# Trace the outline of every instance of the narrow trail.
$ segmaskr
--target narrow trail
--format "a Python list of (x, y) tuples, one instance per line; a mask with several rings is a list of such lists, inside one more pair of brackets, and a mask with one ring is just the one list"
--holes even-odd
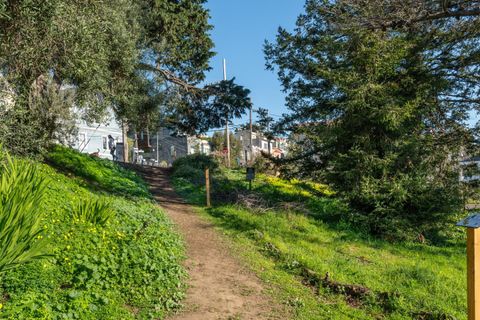
[(263, 292), (264, 288), (258, 278), (248, 270), (233, 256), (225, 242), (217, 233), (213, 225), (198, 215), (191, 206), (187, 204), (175, 192), (170, 183), (168, 170), (154, 167), (137, 168), (137, 171), (143, 176), (156, 200), (175, 224), (184, 238), (186, 244), (187, 256), (185, 266), (189, 274), (189, 286), (186, 299), (184, 301), (185, 308), (178, 314), (171, 316), (170, 320), (215, 320), (280, 319), (278, 309)]

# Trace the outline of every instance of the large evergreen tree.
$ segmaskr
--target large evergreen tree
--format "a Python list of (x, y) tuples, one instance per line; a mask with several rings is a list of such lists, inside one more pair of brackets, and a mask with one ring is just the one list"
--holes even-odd
[(479, 32), (469, 28), (478, 24), (477, 18), (451, 18), (446, 16), (440, 20), (405, 18), (406, 23), (390, 22), (377, 27), (371, 20), (393, 21), (405, 16), (394, 1), (384, 1), (381, 7), (376, 0), (370, 3), (358, 0), (331, 1), (309, 0), (306, 4), (306, 13), (300, 16), (293, 34), (280, 28), (276, 43), (266, 44), (267, 67), (277, 68), (279, 77), (288, 95), (287, 102), (292, 112), (280, 123), (280, 127), (292, 131), (299, 143), (290, 160), (298, 174), (328, 181), (349, 201), (355, 213), (351, 218), (367, 227), (371, 232), (385, 234), (400, 229), (422, 234), (434, 228), (460, 210), (461, 198), (457, 167), (461, 153), (471, 148), (474, 132), (467, 127), (468, 112), (478, 107), (478, 85), (471, 82), (479, 65), (478, 46)]

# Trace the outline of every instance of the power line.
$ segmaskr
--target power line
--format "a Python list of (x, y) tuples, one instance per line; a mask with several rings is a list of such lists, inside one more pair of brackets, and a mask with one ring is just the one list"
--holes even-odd
[(271, 114), (271, 113), (268, 115), (279, 118), (283, 118), (284, 116), (283, 115)]
[[(225, 129), (211, 129), (206, 131), (207, 133), (210, 132), (214, 132), (225, 131)], [(234, 125), (230, 126), (230, 128), (235, 129), (240, 128), (244, 125), (240, 124), (238, 125)]]
[[(222, 132), (222, 131), (224, 132), (225, 131), (224, 127), (223, 129), (217, 128), (219, 129), (212, 129), (205, 131), (205, 133)], [(246, 125), (244, 124), (239, 124), (235, 125), (231, 125), (230, 128), (233, 129), (237, 129), (242, 128)], [(283, 115), (273, 114), (269, 113), (268, 115), (273, 117), (279, 119), (283, 118)], [(258, 113), (259, 109), (253, 109), (252, 112), (254, 112)]]

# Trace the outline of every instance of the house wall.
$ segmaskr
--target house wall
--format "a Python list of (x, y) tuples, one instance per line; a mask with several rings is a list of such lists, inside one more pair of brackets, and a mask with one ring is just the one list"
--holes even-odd
[[(158, 132), (158, 164), (166, 163), (169, 167), (177, 159), (190, 154), (200, 153), (209, 155), (211, 153), (210, 144), (205, 140), (196, 137), (192, 137), (184, 135), (180, 136), (172, 136), (173, 132), (166, 128), (160, 128)], [(143, 155), (145, 160), (152, 160), (153, 164), (157, 159), (157, 132), (150, 132), (149, 136), (150, 140), (148, 151)], [(140, 131), (139, 138), (139, 147), (147, 145), (146, 134), (143, 134), (143, 140), (142, 138), (142, 134)]]
[[(122, 131), (120, 126), (115, 119), (113, 110), (109, 108), (107, 120), (103, 124), (94, 123), (89, 125), (84, 121), (78, 121), (77, 124), (78, 134), (73, 137), (65, 137), (71, 147), (84, 153), (93, 153), (98, 152), (100, 157), (110, 159), (112, 159), (108, 145), (108, 135), (112, 135), (117, 142), (121, 142)], [(14, 106), (15, 100), (15, 96), (14, 92), (0, 73), (0, 114), (5, 111)]]
[(83, 153), (89, 153), (89, 154), (98, 152), (99, 157), (109, 159), (113, 159), (108, 148), (108, 135), (112, 135), (117, 143), (122, 142), (122, 131), (121, 127), (114, 118), (113, 111), (112, 109), (109, 113), (109, 118), (106, 123), (100, 124), (96, 123), (88, 124), (84, 121), (78, 121), (78, 133), (76, 139), (73, 139), (73, 148), (78, 150)]
[[(186, 156), (189, 148), (187, 138), (186, 136), (172, 136), (172, 131), (166, 128), (160, 128), (158, 132), (158, 164), (165, 162), (169, 166), (178, 158)], [(151, 152), (144, 155), (145, 158), (152, 159), (156, 160), (157, 156), (157, 133), (151, 132), (150, 137)]]
[[(269, 152), (274, 153), (277, 148), (276, 153), (286, 154), (287, 140), (283, 138), (277, 138), (269, 141), (264, 137), (260, 134), (253, 132), (252, 137), (253, 152), (256, 157), (258, 155), (262, 152)], [(235, 137), (241, 142), (242, 146), (242, 156), (241, 163), (244, 164), (245, 162), (245, 156), (247, 157), (247, 161), (251, 161), (250, 136), (250, 130), (242, 130), (235, 133)], [(270, 143), (270, 149), (268, 148)]]
[(195, 137), (188, 137), (187, 141), (188, 143), (188, 154), (194, 154), (198, 153), (208, 155), (211, 153), (211, 148), (209, 142), (205, 140)]

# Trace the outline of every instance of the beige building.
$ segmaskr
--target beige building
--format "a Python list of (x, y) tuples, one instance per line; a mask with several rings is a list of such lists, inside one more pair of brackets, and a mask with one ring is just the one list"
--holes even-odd
[(143, 155), (144, 159), (148, 162), (154, 163), (159, 165), (162, 164), (169, 166), (177, 159), (192, 154), (204, 154), (209, 155), (211, 151), (210, 143), (201, 137), (182, 135), (175, 135), (173, 131), (167, 128), (163, 127), (156, 132), (150, 132), (148, 135), (144, 132), (140, 132), (138, 139), (139, 148), (145, 151)]
[(243, 129), (235, 132), (235, 138), (241, 142), (243, 153), (242, 151), (243, 156), (240, 163), (244, 164), (246, 162), (251, 161), (252, 157), (251, 152), (252, 148), (254, 157), (258, 156), (262, 153), (269, 153), (275, 157), (282, 158), (286, 156), (288, 148), (288, 139), (281, 137), (276, 137), (269, 141), (262, 133), (254, 132), (252, 134), (252, 142), (253, 148), (250, 147), (250, 131)]

